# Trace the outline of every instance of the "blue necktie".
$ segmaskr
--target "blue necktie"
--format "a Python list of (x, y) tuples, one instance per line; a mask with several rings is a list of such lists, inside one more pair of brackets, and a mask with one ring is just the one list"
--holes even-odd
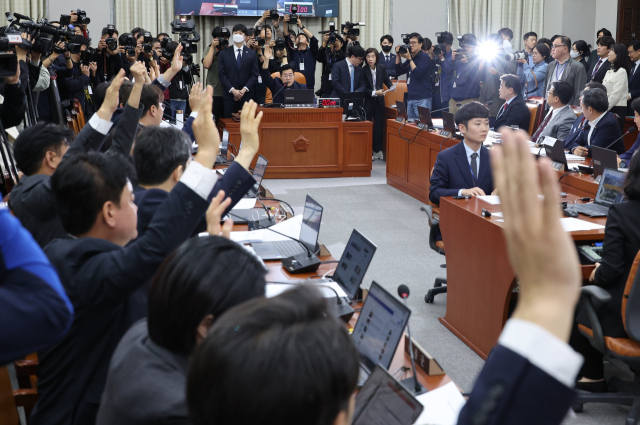
[(355, 70), (352, 64), (349, 65), (352, 72), (350, 72), (351, 76), (350, 74), (351, 90), (349, 91), (354, 92), (354, 76)]
[(241, 50), (238, 50), (237, 53), (238, 53), (237, 58), (237, 63), (239, 69), (241, 66)]

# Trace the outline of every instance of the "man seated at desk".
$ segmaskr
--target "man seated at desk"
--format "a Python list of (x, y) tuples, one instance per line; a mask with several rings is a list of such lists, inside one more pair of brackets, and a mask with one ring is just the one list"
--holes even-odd
[(532, 142), (541, 144), (545, 137), (551, 137), (564, 143), (564, 141), (568, 135), (576, 118), (575, 113), (569, 104), (574, 95), (574, 90), (571, 84), (565, 81), (558, 80), (551, 83), (547, 94), (548, 98), (548, 103), (551, 108), (542, 122), (532, 137)]
[(491, 194), (494, 188), (490, 164), (489, 152), (483, 145), (489, 130), (489, 109), (481, 103), (475, 101), (464, 105), (455, 113), (455, 120), (459, 130), (464, 136), (464, 140), (458, 144), (438, 153), (435, 165), (430, 180), (430, 189), (429, 198), (432, 203), (439, 204), (441, 196), (483, 196), (487, 194)]
[(613, 150), (620, 154), (624, 153), (624, 143), (621, 137), (622, 135), (618, 122), (614, 115), (608, 112), (608, 102), (607, 93), (600, 89), (593, 88), (582, 92), (580, 102), (585, 117), (588, 122), (583, 127), (580, 132), (571, 142), (566, 148), (573, 154), (581, 156), (591, 157), (591, 145)]
[(281, 66), (280, 71), (281, 78), (272, 78), (269, 69), (269, 61), (272, 56), (272, 50), (271, 46), (265, 44), (264, 49), (264, 57), (265, 59), (260, 70), (261, 77), (271, 92), (273, 97), (272, 103), (284, 103), (284, 90), (291, 89), (307, 89), (307, 85), (295, 82), (295, 74), (291, 65), (286, 64)]
[[(573, 141), (580, 135), (580, 132), (587, 123), (587, 118), (583, 115), (579, 115), (574, 121), (570, 129), (569, 134), (565, 138), (563, 143), (565, 150), (569, 149), (568, 146), (572, 145)], [(591, 81), (585, 85), (583, 92), (590, 89), (597, 88), (601, 89), (607, 94), (607, 88), (601, 83), (595, 81)]]
[(530, 119), (530, 112), (524, 100), (520, 94), (522, 91), (522, 85), (518, 77), (512, 74), (505, 74), (500, 77), (501, 83), (499, 90), (499, 97), (506, 101), (500, 109), (496, 118), (494, 126), (496, 130), (503, 126), (516, 126), (520, 129), (527, 131), (529, 127)]
[[(635, 153), (640, 147), (640, 133), (637, 139), (630, 149), (625, 152), (618, 157), (618, 166), (621, 168), (628, 168), (628, 164), (630, 163), (632, 157)], [(636, 126), (640, 128), (640, 98), (636, 98), (631, 104), (631, 106), (634, 112), (634, 121)]]

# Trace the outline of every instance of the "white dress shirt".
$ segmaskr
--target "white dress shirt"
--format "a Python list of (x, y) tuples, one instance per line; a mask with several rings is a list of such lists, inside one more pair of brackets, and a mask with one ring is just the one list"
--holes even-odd
[(595, 71), (597, 67), (599, 72), (600, 70), (604, 64), (605, 61), (609, 59), (608, 58), (606, 55), (605, 58), (600, 58), (599, 60), (594, 67), (594, 68), (591, 75), (590, 75), (588, 79), (592, 79), (596, 72)]
[(590, 128), (588, 136), (588, 144), (590, 147), (591, 143), (591, 140), (592, 134), (596, 126), (599, 122), (606, 114), (608, 112), (605, 112), (593, 121), (589, 121)]
[[(239, 50), (241, 57), (241, 61), (244, 57), (243, 49), (244, 45), (240, 47), (239, 47), (234, 44), (233, 46), (234, 48), (234, 56), (236, 61), (237, 61), (238, 53)], [(248, 92), (249, 92), (249, 89), (245, 86), (246, 87), (242, 87)], [(231, 93), (234, 88), (233, 86), (229, 91), (228, 93)]]
[[(463, 143), (470, 168), (472, 159), (471, 156), (472, 154), (477, 153), (478, 155), (476, 159), (478, 173), (479, 173), (480, 167), (480, 151), (482, 146), (479, 147), (477, 151), (473, 151), (463, 140)], [(458, 196), (462, 196), (462, 190), (464, 190), (465, 189), (460, 189), (458, 193)], [(474, 176), (476, 182), (477, 182), (478, 176)]]
[(376, 82), (377, 84), (376, 77), (376, 70), (375, 66), (372, 70), (369, 66), (370, 71), (372, 75), (373, 86), (374, 90), (372, 92), (372, 97), (376, 97)]

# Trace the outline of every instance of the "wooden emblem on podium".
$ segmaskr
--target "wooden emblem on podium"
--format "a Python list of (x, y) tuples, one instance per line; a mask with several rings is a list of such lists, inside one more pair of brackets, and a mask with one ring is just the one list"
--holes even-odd
[(297, 152), (307, 152), (310, 141), (301, 135), (297, 138), (297, 139), (292, 142), (295, 150)]

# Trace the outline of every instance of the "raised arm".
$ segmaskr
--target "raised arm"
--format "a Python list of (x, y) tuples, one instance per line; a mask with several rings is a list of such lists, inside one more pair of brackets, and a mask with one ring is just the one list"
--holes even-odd
[[(130, 155), (135, 138), (137, 134), (138, 124), (144, 109), (139, 107), (141, 93), (144, 85), (144, 75), (146, 71), (145, 65), (141, 62), (137, 62), (131, 66), (130, 70), (135, 80), (135, 82), (124, 110), (117, 127), (113, 135), (113, 141), (109, 152), (117, 153), (126, 157)], [(114, 84), (116, 79), (110, 84)], [(118, 74), (117, 80), (121, 74)], [(123, 83), (120, 82), (118, 87)]]

